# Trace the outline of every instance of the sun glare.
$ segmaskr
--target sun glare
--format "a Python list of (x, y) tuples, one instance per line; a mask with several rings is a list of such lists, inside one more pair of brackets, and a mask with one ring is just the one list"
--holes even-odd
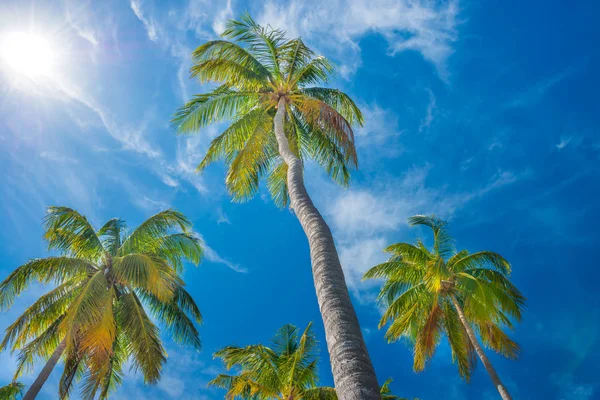
[(0, 43), (0, 56), (6, 65), (16, 72), (27, 76), (31, 78), (37, 78), (51, 75), (54, 61), (54, 53), (49, 41), (43, 37), (37, 35), (26, 33), (13, 33), (5, 36)]

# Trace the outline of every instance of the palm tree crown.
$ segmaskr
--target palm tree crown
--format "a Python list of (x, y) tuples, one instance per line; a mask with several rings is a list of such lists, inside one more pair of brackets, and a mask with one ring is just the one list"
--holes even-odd
[(203, 253), (199, 241), (190, 231), (191, 224), (181, 213), (171, 210), (158, 213), (129, 233), (123, 220), (112, 219), (99, 229), (94, 229), (85, 217), (74, 210), (64, 207), (50, 207), (45, 220), (45, 237), (51, 250), (59, 251), (60, 256), (32, 260), (15, 270), (0, 286), (0, 309), (5, 310), (11, 306), (15, 298), (34, 281), (58, 286), (34, 302), (7, 330), (1, 349), (11, 346), (13, 351), (18, 350), (18, 365), (15, 379), (27, 370), (31, 370), (37, 360), (46, 360), (57, 350), (59, 358), (64, 349), (65, 368), (60, 382), (60, 397), (68, 396), (74, 378), (83, 378), (82, 393), (83, 398), (93, 398), (98, 392), (102, 399), (121, 382), (123, 377), (122, 366), (130, 357), (132, 369), (141, 371), (147, 383), (155, 383), (159, 378), (166, 354), (159, 336), (159, 330), (145, 310), (169, 329), (175, 341), (200, 348), (200, 339), (194, 323), (201, 322), (202, 317), (194, 301), (185, 289), (180, 273), (186, 260), (198, 265)]
[(317, 371), (317, 345), (310, 323), (301, 335), (298, 328), (288, 324), (279, 329), (271, 341), (271, 348), (260, 344), (244, 347), (228, 346), (216, 352), (215, 357), (222, 359), (228, 369), (238, 368), (240, 372), (236, 375), (221, 374), (208, 384), (227, 390), (226, 399), (279, 399), (283, 400), (292, 399), (337, 399), (334, 388), (325, 387), (317, 387), (318, 376)]
[(24, 389), (24, 385), (19, 382), (12, 382), (4, 387), (0, 387), (0, 400), (16, 400), (21, 398)]
[(209, 93), (197, 95), (180, 109), (173, 119), (179, 133), (193, 133), (210, 124), (224, 120), (233, 120), (227, 129), (213, 140), (205, 157), (197, 168), (199, 172), (216, 159), (224, 159), (229, 166), (226, 183), (234, 200), (242, 201), (252, 197), (257, 192), (260, 177), (267, 177), (268, 188), (276, 204), (283, 206), (288, 204), (286, 176), (288, 167), (280, 156), (274, 130), (274, 117), (280, 100), (285, 99), (285, 132), (291, 149), (299, 159), (311, 159), (322, 165), (336, 182), (346, 185), (350, 177), (349, 168), (358, 166), (352, 125), (363, 121), (361, 112), (349, 97), (338, 90), (310, 85), (325, 83), (334, 69), (327, 59), (314, 53), (299, 39), (287, 40), (283, 31), (259, 25), (246, 13), (239, 21), (230, 21), (222, 35), (225, 40), (210, 41), (196, 49), (193, 54), (192, 76), (202, 82), (219, 83), (218, 87)]
[(378, 298), (386, 308), (380, 322), (380, 328), (390, 323), (385, 337), (391, 342), (406, 337), (414, 343), (414, 371), (422, 371), (428, 359), (432, 357), (442, 335), (446, 335), (461, 376), (468, 380), (476, 361), (474, 348), (461, 321), (456, 305), (460, 305), (469, 323), (476, 328), (483, 343), (497, 352), (512, 358), (518, 356), (519, 346), (504, 333), (503, 327), (513, 328), (513, 320), (520, 320), (524, 297), (507, 278), (512, 266), (500, 255), (489, 250), (470, 254), (465, 250), (456, 253), (453, 240), (446, 230), (445, 223), (434, 216), (417, 215), (409, 219), (410, 225), (423, 225), (432, 229), (434, 235), (433, 248), (429, 250), (419, 239), (416, 244), (398, 243), (390, 246), (385, 250), (393, 255), (388, 262), (375, 266), (365, 274), (365, 279), (382, 278), (384, 282)]

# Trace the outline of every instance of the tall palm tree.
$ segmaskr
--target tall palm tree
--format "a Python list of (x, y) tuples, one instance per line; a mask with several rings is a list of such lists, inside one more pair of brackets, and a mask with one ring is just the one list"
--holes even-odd
[(301, 335), (298, 328), (289, 324), (279, 329), (271, 341), (271, 346), (257, 345), (251, 345), (246, 347), (228, 346), (216, 352), (214, 357), (221, 358), (225, 363), (227, 369), (235, 368), (239, 369), (239, 373), (235, 375), (221, 374), (211, 381), (208, 385), (222, 388), (227, 390), (226, 399), (278, 399), (282, 400), (337, 399), (334, 389), (329, 387), (318, 387), (317, 362), (317, 344), (311, 329), (310, 323)]
[(432, 357), (443, 333), (447, 336), (451, 348), (453, 360), (457, 363), (460, 375), (468, 381), (476, 361), (475, 354), (480, 358), (503, 400), (512, 399), (483, 350), (477, 338), (476, 331), (486, 346), (507, 357), (514, 358), (518, 357), (519, 346), (505, 334), (503, 327), (513, 329), (512, 320), (520, 320), (525, 299), (519, 291), (508, 279), (511, 268), (510, 264), (499, 254), (487, 251), (470, 254), (465, 250), (456, 253), (453, 240), (446, 230), (446, 223), (433, 216), (416, 215), (408, 220), (410, 225), (422, 225), (432, 228), (434, 237), (433, 248), (429, 249), (419, 240), (413, 245), (406, 243), (395, 243), (385, 250), (393, 255), (388, 262), (375, 266), (364, 275), (365, 279), (382, 278), (384, 282), (378, 298), (387, 308), (380, 321), (380, 328), (390, 323), (385, 337), (391, 342), (407, 336), (414, 344), (414, 368), (417, 372), (423, 370), (428, 359)]
[(282, 206), (291, 205), (308, 239), (317, 296), (324, 324), (335, 384), (339, 396), (346, 400), (380, 398), (377, 380), (348, 291), (330, 229), (308, 195), (304, 182), (303, 172), (305, 160), (312, 160), (321, 165), (336, 182), (347, 186), (350, 176), (350, 168), (358, 166), (352, 126), (363, 122), (362, 113), (347, 95), (335, 89), (309, 86), (326, 82), (333, 68), (326, 58), (316, 55), (299, 39), (288, 40), (283, 31), (260, 26), (246, 13), (239, 21), (229, 21), (222, 40), (211, 41), (197, 48), (193, 53), (192, 76), (200, 81), (218, 83), (218, 87), (208, 93), (197, 95), (180, 109), (173, 119), (179, 133), (191, 134), (215, 122), (231, 120), (231, 125), (212, 141), (206, 155), (198, 167), (199, 172), (216, 160), (223, 159), (228, 165), (226, 184), (235, 202), (247, 200), (257, 192), (261, 178), (266, 177), (268, 189), (277, 205)]
[(0, 400), (16, 400), (22, 397), (24, 386), (21, 382), (12, 382), (7, 385), (0, 388)]
[(58, 286), (34, 302), (8, 329), (0, 349), (12, 346), (13, 351), (18, 350), (18, 362), (15, 380), (25, 371), (31, 370), (38, 360), (46, 358), (47, 363), (23, 399), (27, 400), (35, 398), (60, 358), (64, 357), (65, 366), (59, 385), (60, 398), (68, 396), (74, 379), (83, 377), (82, 398), (92, 398), (97, 394), (103, 399), (123, 381), (123, 363), (131, 358), (132, 369), (141, 371), (147, 383), (157, 383), (167, 356), (159, 336), (159, 330), (146, 311), (169, 329), (175, 341), (200, 348), (200, 339), (194, 322), (199, 323), (202, 317), (194, 301), (185, 289), (180, 274), (185, 260), (198, 264), (202, 255), (201, 243), (191, 232), (191, 223), (179, 212), (167, 210), (154, 215), (132, 231), (128, 233), (124, 220), (112, 219), (97, 230), (77, 211), (64, 207), (50, 207), (45, 218), (45, 237), (51, 249), (63, 255), (32, 260), (15, 270), (0, 286), (0, 309), (8, 310), (17, 296), (35, 281)]

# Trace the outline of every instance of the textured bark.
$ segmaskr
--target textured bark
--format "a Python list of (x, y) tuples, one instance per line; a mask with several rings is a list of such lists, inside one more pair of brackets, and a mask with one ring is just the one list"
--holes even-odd
[(23, 400), (31, 400), (35, 399), (38, 394), (54, 368), (59, 360), (66, 347), (66, 342), (64, 339), (57, 347), (52, 355), (45, 365), (40, 373), (23, 398)]
[(503, 384), (494, 368), (484, 352), (482, 347), (479, 343), (475, 334), (471, 326), (468, 322), (458, 301), (455, 295), (451, 294), (451, 299), (453, 304), (457, 311), (460, 320), (465, 329), (470, 340), (475, 349), (476, 352), (479, 357), (503, 400), (513, 400)]
[(279, 101), (274, 123), (274, 127), (280, 154), (288, 166), (287, 182), (291, 205), (308, 239), (315, 287), (326, 334), (326, 338), (337, 395), (340, 400), (358, 400), (381, 399), (378, 382), (364, 341), (358, 320), (349, 295), (342, 269), (330, 229), (314, 205), (307, 192), (304, 184), (302, 162), (290, 149), (284, 130), (285, 98), (281, 97)]

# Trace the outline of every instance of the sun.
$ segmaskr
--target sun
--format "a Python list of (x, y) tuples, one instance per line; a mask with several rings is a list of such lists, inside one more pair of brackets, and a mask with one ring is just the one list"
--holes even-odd
[(16, 32), (7, 35), (0, 40), (0, 57), (7, 66), (15, 72), (22, 74), (33, 79), (52, 75), (54, 62), (54, 52), (50, 42), (45, 38), (39, 35), (21, 32)]

